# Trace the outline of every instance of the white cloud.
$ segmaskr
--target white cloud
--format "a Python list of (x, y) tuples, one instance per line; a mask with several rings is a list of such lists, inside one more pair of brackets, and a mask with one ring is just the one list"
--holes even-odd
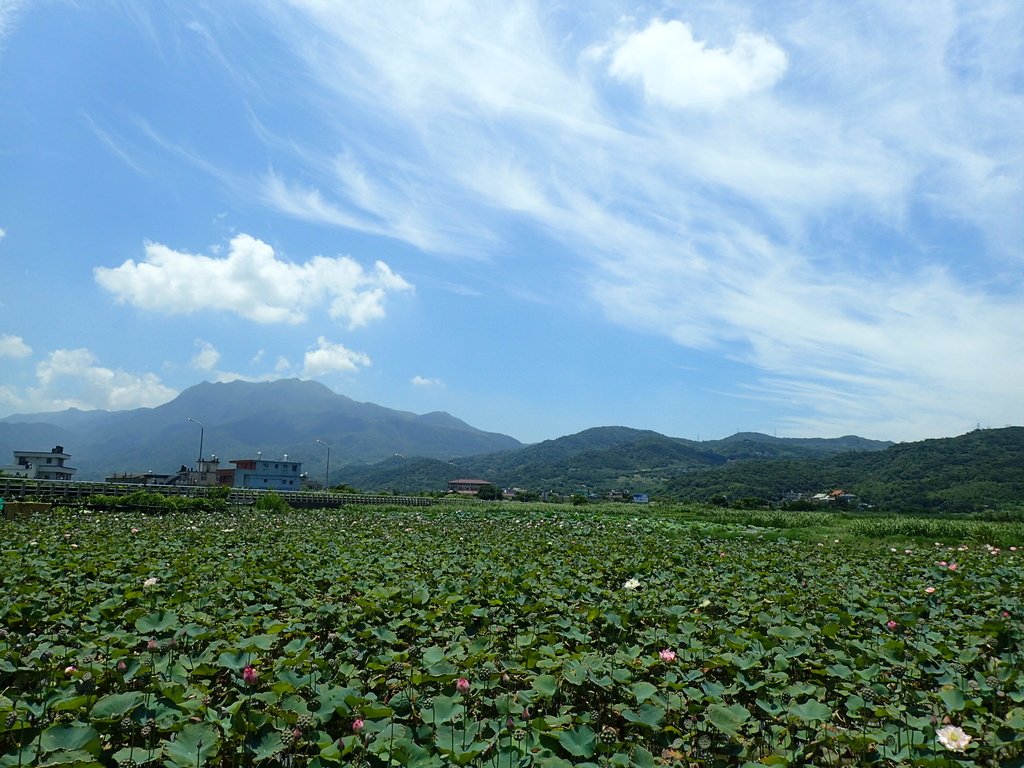
[(0, 336), (0, 357), (17, 358), (29, 357), (32, 353), (32, 349), (23, 340), (20, 336), (5, 334)]
[(620, 80), (640, 80), (648, 99), (676, 108), (717, 109), (729, 102), (770, 87), (780, 79), (786, 70), (787, 60), (786, 53), (767, 37), (747, 32), (736, 35), (733, 45), (728, 49), (709, 47), (705, 42), (696, 40), (689, 24), (675, 20), (666, 22), (655, 19), (644, 29), (627, 36), (612, 53), (608, 72)]
[(444, 387), (444, 382), (438, 378), (430, 378), (417, 375), (410, 380), (413, 385), (417, 387)]
[(39, 387), (29, 391), (22, 400), (36, 410), (62, 410), (68, 408), (121, 410), (142, 407), (153, 407), (171, 400), (178, 393), (163, 385), (158, 377), (153, 373), (137, 374), (102, 367), (93, 353), (86, 348), (55, 350), (37, 365), (36, 372)]
[[(615, 323), (745, 362), (760, 375), (736, 394), (771, 398), (807, 415), (796, 427), (876, 424), (878, 436), (934, 434), (977, 421), (1003, 423), (1019, 412), (1021, 282), (1024, 182), (1024, 105), (1019, 32), (1024, 16), (1020, 3), (998, 0), (973, 6), (949, 2), (743, 3), (685, 4), (678, 19), (637, 18), (624, 36), (616, 4), (591, 3), (586, 11), (536, 2), (408, 3), (398, 15), (387, 3), (258, 3), (304, 73), (293, 82), (323, 140), (305, 141), (265, 134), (268, 153), (286, 153), (288, 173), (254, 172), (260, 200), (295, 217), (402, 239), (423, 249), (507, 260), (498, 268), (541, 286), (560, 270), (581, 276), (589, 295)], [(543, 260), (516, 247), (523, 230), (556, 242)], [(268, 307), (291, 318), (309, 310), (279, 300)], [(636, 83), (650, 103), (670, 109), (636, 109)], [(366, 290), (368, 307), (379, 307), (372, 290)]]
[(337, 372), (352, 372), (371, 365), (371, 359), (365, 354), (353, 351), (340, 344), (333, 343), (321, 336), (317, 340), (318, 348), (306, 352), (304, 357), (303, 376), (313, 378)]
[(157, 243), (146, 243), (144, 262), (127, 261), (117, 268), (94, 268), (95, 280), (120, 301), (151, 310), (171, 314), (185, 314), (203, 310), (227, 310), (259, 323), (302, 323), (314, 308), (327, 303), (329, 316), (353, 329), (385, 316), (386, 295), (411, 289), (410, 285), (380, 260), (369, 271), (351, 258), (317, 256), (302, 265), (279, 259), (270, 245), (243, 233), (231, 240), (228, 254), (221, 258), (179, 252)]
[(199, 339), (195, 339), (195, 345), (199, 348), (199, 352), (193, 357), (190, 364), (193, 368), (204, 371), (210, 371), (214, 369), (219, 361), (221, 356), (219, 351), (209, 342)]
[(0, 0), (0, 44), (11, 31), (16, 24), (19, 10), (24, 3), (20, 0)]
[[(272, 381), (285, 377), (291, 377), (296, 375), (291, 364), (285, 356), (277, 356), (271, 369), (258, 372), (241, 372), (218, 369), (217, 365), (220, 361), (221, 355), (214, 345), (202, 339), (196, 339), (195, 343), (200, 351), (192, 358), (191, 367), (204, 371), (204, 375), (210, 380), (216, 382), (229, 382), (238, 380), (250, 382), (261, 382)], [(249, 364), (254, 368), (260, 368), (266, 359), (267, 353), (266, 349), (259, 349), (249, 360)]]
[(6, 236), (6, 232), (1, 226), (0, 228), (0, 240), (3, 240)]

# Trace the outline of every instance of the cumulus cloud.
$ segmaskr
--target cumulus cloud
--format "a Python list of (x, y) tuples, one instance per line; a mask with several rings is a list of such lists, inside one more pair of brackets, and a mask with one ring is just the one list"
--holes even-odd
[(201, 339), (196, 339), (195, 344), (199, 349), (197, 353), (192, 359), (190, 364), (193, 368), (204, 371), (209, 371), (214, 369), (219, 361), (221, 356), (219, 352), (214, 345)]
[(690, 24), (676, 20), (664, 21), (655, 19), (644, 29), (629, 35), (617, 46), (611, 56), (609, 72), (619, 80), (640, 80), (648, 99), (675, 108), (716, 109), (731, 101), (770, 87), (780, 79), (786, 70), (787, 58), (785, 52), (767, 37), (747, 32), (738, 34), (730, 48), (716, 48), (694, 38)]
[(411, 383), (417, 387), (444, 387), (444, 382), (438, 378), (430, 378), (417, 375), (411, 378)]
[(19, 358), (30, 356), (32, 352), (31, 348), (23, 340), (20, 336), (5, 334), (0, 336), (0, 357)]
[(314, 378), (328, 374), (340, 372), (355, 372), (361, 367), (371, 366), (371, 360), (366, 354), (350, 350), (341, 344), (333, 343), (321, 336), (317, 341), (317, 348), (306, 352), (304, 357), (303, 376)]
[(55, 350), (36, 366), (36, 374), (39, 386), (31, 390), (24, 399), (28, 403), (51, 410), (59, 410), (68, 408), (120, 410), (142, 407), (152, 407), (167, 402), (177, 395), (176, 391), (162, 384), (158, 376), (151, 373), (137, 374), (101, 366), (95, 355), (85, 348)]
[(158, 243), (146, 243), (144, 261), (129, 260), (114, 268), (97, 267), (94, 271), (95, 280), (121, 302), (168, 314), (186, 314), (202, 310), (225, 310), (259, 323), (300, 323), (306, 321), (311, 311), (325, 303), (330, 317), (352, 329), (384, 317), (388, 294), (410, 290), (412, 286), (380, 260), (368, 270), (351, 258), (317, 256), (302, 265), (278, 258), (272, 246), (243, 233), (232, 239), (227, 255), (221, 258), (180, 252)]
[(0, 240), (3, 240), (6, 236), (6, 232), (1, 226), (0, 228)]

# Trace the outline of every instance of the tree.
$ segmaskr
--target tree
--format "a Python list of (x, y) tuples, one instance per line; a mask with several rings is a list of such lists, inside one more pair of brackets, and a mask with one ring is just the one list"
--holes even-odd
[(478, 498), (485, 500), (500, 500), (502, 497), (502, 490), (495, 485), (491, 484), (487, 484), (479, 488), (476, 494)]

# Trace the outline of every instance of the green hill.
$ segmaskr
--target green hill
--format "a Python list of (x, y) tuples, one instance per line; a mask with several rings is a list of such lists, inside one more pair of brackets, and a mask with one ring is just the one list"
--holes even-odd
[[(367, 490), (416, 487), (422, 490), (443, 490), (448, 480), (457, 477), (473, 477), (488, 480), (502, 487), (514, 487), (566, 495), (576, 493), (601, 496), (613, 491), (644, 492), (662, 495), (674, 480), (682, 476), (697, 476), (731, 462), (750, 462), (756, 465), (777, 457), (813, 458), (836, 455), (851, 450), (880, 450), (893, 444), (854, 437), (831, 439), (776, 438), (756, 433), (742, 433), (723, 440), (699, 442), (666, 436), (653, 431), (614, 426), (593, 428), (571, 435), (512, 450), (456, 459), (446, 464), (414, 459), (405, 464), (389, 460), (368, 466), (348, 466), (338, 473), (343, 482)], [(420, 486), (409, 485), (414, 480), (419, 480)]]
[(860, 502), (886, 509), (967, 512), (1022, 503), (1024, 499), (1024, 427), (1009, 427), (1002, 429), (976, 430), (961, 436), (894, 445), (881, 451), (843, 453), (829, 457), (806, 460), (793, 459), (735, 462), (723, 467), (676, 477), (664, 486), (664, 497), (682, 500), (706, 500), (719, 494), (734, 499), (745, 497), (779, 499), (787, 492), (816, 493), (840, 488), (857, 495)]

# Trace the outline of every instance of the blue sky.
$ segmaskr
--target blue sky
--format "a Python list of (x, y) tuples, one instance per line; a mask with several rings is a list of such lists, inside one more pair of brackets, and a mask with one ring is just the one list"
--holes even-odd
[(170, 2), (0, 1), (0, 415), (78, 408), (122, 409), (159, 405), (200, 380), (313, 378), (354, 399), (417, 412), (445, 410), (479, 427), (534, 442), (601, 425), (624, 425), (704, 440), (751, 429), (781, 436), (861, 436), (910, 441), (1021, 422), (1024, 328), (1024, 6), (1015, 0), (871, 2), (458, 2)]

